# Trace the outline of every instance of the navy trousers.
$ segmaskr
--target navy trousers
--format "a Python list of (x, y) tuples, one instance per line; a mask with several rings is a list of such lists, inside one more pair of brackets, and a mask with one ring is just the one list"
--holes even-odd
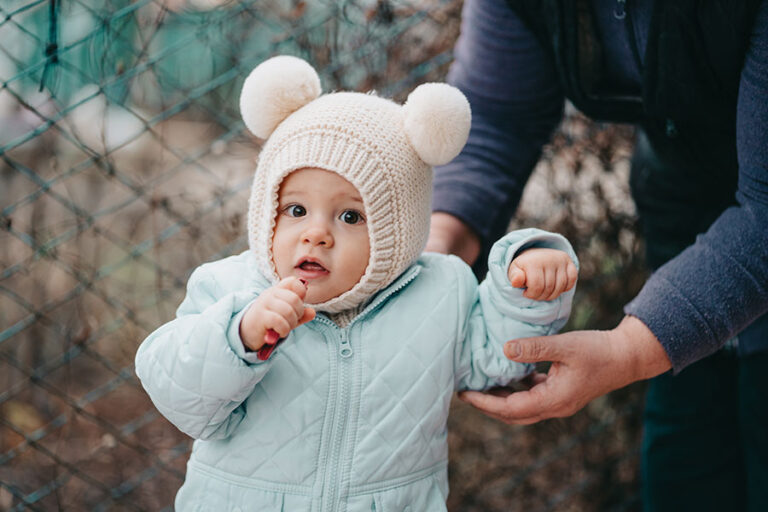
[(642, 450), (642, 496), (645, 510), (651, 512), (691, 510), (768, 512), (768, 352), (739, 357), (734, 350), (725, 349), (686, 368), (676, 376), (668, 373), (651, 380), (647, 393)]

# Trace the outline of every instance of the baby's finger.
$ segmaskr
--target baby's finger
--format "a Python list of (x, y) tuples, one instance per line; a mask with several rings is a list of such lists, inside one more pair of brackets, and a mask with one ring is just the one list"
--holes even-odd
[(526, 277), (526, 285), (527, 289), (524, 295), (527, 298), (536, 300), (542, 294), (544, 287), (544, 278), (543, 269), (533, 266), (529, 266), (525, 269)]
[(290, 303), (279, 296), (281, 291), (287, 293), (289, 297), (296, 295), (291, 292), (286, 290), (275, 290), (277, 292), (268, 306), (268, 310), (276, 313), (283, 317), (289, 324), (292, 328), (296, 326), (301, 315)]
[(551, 300), (549, 297), (555, 294), (556, 297), (556, 286), (557, 282), (556, 269), (548, 266), (543, 268), (544, 281), (544, 285), (541, 293), (538, 298), (540, 300)]
[(554, 272), (555, 276), (553, 280), (555, 284), (553, 291), (543, 300), (549, 301), (553, 300), (565, 291), (566, 291), (567, 279), (567, 274), (565, 268), (555, 267)]
[(288, 321), (281, 315), (273, 311), (266, 311), (264, 324), (268, 329), (272, 329), (278, 333), (282, 337), (287, 337), (292, 328)]
[(294, 276), (283, 279), (276, 286), (283, 289), (289, 290), (295, 293), (303, 301), (306, 295), (307, 287), (306, 282)]
[(316, 311), (312, 308), (308, 307), (304, 308), (304, 309), (303, 313), (298, 322), (298, 325), (301, 325), (310, 321), (314, 319), (316, 315)]
[(292, 290), (282, 289), (276, 289), (274, 293), (275, 298), (285, 303), (291, 307), (297, 319), (301, 317), (305, 308), (303, 300)]
[(525, 287), (526, 281), (526, 275), (524, 271), (514, 263), (511, 263), (508, 272), (508, 278), (512, 286), (516, 288), (521, 288)]
[(566, 268), (567, 280), (567, 285), (565, 289), (567, 291), (573, 288), (577, 282), (578, 276), (578, 271), (575, 265), (572, 261), (569, 261)]

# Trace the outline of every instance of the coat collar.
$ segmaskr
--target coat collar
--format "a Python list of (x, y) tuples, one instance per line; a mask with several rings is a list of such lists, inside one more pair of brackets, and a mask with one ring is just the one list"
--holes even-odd
[[(421, 271), (422, 265), (417, 262), (408, 267), (405, 271), (388, 286), (373, 296), (362, 310), (350, 323), (349, 326), (358, 321), (377, 309), (411, 283), (418, 275)], [(251, 285), (256, 291), (260, 293), (268, 288), (273, 284), (270, 281), (260, 270), (253, 251), (248, 251), (248, 266), (251, 277)], [(325, 319), (328, 323), (332, 323), (328, 317), (322, 313), (317, 316)]]

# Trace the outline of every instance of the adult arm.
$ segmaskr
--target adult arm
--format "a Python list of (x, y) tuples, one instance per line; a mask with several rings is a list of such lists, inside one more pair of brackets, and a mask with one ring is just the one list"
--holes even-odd
[(463, 8), (461, 34), (457, 42), (448, 80), (465, 94), (472, 108), (472, 124), (468, 142), (459, 156), (450, 163), (435, 169), (432, 228), (427, 250), (458, 254), (471, 265), (480, 253), (480, 246), (486, 249), (505, 232), (520, 199), (523, 188), (546, 143), (562, 115), (563, 98), (550, 57), (532, 34), (503, 0), (467, 0)]
[(576, 331), (543, 339), (535, 338), (511, 341), (504, 349), (510, 358), (522, 362), (554, 361), (550, 371), (529, 391), (499, 396), (467, 392), (461, 397), (487, 414), (511, 423), (532, 423), (542, 419), (571, 415), (594, 398), (632, 382), (652, 377), (672, 368), (678, 372), (691, 363), (717, 350), (730, 338), (768, 311), (768, 161), (768, 1), (763, 3), (757, 18), (742, 74), (737, 109), (737, 145), (739, 161), (738, 205), (725, 211), (694, 244), (655, 273), (640, 293), (625, 309), (627, 315), (618, 327), (609, 331)]
[(741, 331), (757, 318), (768, 311), (768, 2), (763, 2), (757, 17), (741, 76), (737, 108), (737, 145), (739, 169), (737, 205), (724, 211), (707, 232), (699, 236), (695, 243), (652, 275), (639, 295), (625, 308), (625, 312), (641, 319), (656, 335), (668, 354), (676, 372), (719, 349), (727, 340)]

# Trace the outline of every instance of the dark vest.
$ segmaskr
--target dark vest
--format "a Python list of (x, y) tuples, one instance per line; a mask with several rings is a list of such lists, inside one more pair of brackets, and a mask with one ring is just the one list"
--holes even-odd
[(603, 87), (603, 65), (600, 41), (596, 33), (589, 0), (508, 0), (509, 4), (551, 55), (565, 94), (578, 109), (594, 119), (638, 124), (643, 130), (639, 146), (649, 146), (658, 161), (636, 175), (633, 168), (633, 190), (649, 244), (672, 244), (649, 255), (651, 266), (656, 267), (693, 242), (695, 235), (705, 230), (726, 207), (734, 203), (738, 169), (736, 150), (736, 104), (741, 71), (760, 0), (658, 0), (654, 2), (644, 61), (641, 96), (635, 97), (613, 95)]

